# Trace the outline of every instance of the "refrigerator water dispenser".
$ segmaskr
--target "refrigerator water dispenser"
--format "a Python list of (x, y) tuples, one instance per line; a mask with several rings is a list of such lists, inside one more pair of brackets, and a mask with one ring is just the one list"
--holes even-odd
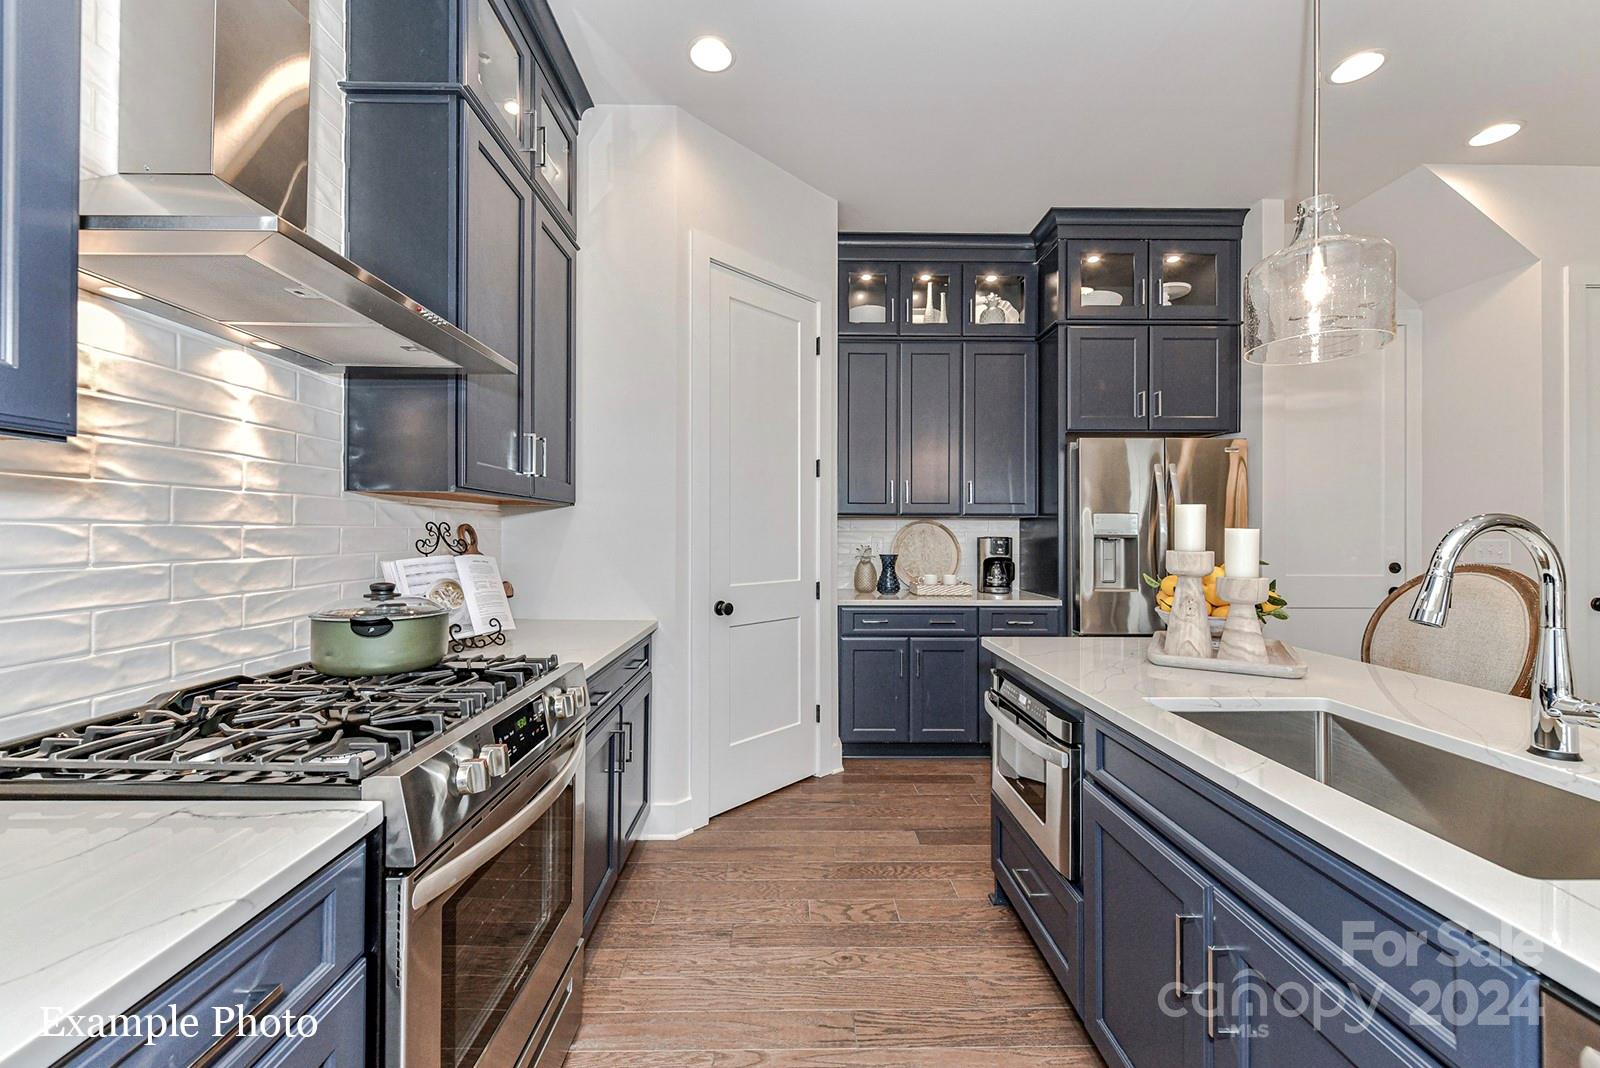
[(1107, 513), (1092, 513), (1091, 526), (1093, 541), (1093, 590), (1133, 590), (1139, 586), (1140, 515), (1133, 513)]

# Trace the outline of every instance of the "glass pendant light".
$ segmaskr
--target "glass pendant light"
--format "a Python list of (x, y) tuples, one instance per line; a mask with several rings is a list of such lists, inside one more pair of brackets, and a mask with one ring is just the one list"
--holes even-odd
[(1246, 275), (1244, 301), (1244, 357), (1255, 364), (1282, 365), (1318, 363), (1378, 350), (1393, 340), (1396, 332), (1396, 252), (1388, 240), (1345, 234), (1338, 220), (1336, 203), (1320, 190), (1322, 60), (1321, 55), (1321, 0), (1313, 0), (1315, 70), (1313, 132), (1313, 195), (1298, 205), (1295, 234), (1288, 245), (1256, 264)]

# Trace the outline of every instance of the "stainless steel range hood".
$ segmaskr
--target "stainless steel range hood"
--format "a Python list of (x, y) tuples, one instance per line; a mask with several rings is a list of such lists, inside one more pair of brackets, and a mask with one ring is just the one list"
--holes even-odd
[(119, 300), (137, 294), (166, 305), (172, 317), (216, 331), (236, 341), (334, 366), (383, 366), (493, 373), (515, 372), (514, 363), (309, 235), (312, 55), (309, 0), (122, 0), (117, 175), (86, 179), (81, 190), (80, 268), (85, 286)]

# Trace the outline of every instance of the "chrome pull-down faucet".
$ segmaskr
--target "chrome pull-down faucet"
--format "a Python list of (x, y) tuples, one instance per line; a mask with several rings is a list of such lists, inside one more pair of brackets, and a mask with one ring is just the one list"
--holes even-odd
[(1550, 759), (1580, 761), (1577, 726), (1600, 727), (1600, 704), (1579, 698), (1573, 694), (1571, 661), (1566, 629), (1567, 597), (1565, 571), (1561, 556), (1547, 535), (1529, 520), (1513, 515), (1491, 513), (1467, 518), (1449, 531), (1437, 546), (1409, 617), (1415, 623), (1441, 628), (1446, 622), (1453, 574), (1463, 550), (1477, 536), (1491, 530), (1504, 530), (1522, 543), (1532, 556), (1538, 571), (1540, 627), (1531, 696), (1532, 740), (1528, 751)]

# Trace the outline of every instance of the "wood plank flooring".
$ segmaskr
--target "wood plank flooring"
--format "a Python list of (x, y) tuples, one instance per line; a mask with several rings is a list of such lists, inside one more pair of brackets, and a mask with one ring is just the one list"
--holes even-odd
[(1010, 909), (990, 906), (988, 766), (987, 761), (849, 761), (842, 775), (803, 782), (712, 820), (710, 826), (680, 841), (640, 843), (589, 946), (582, 1028), (565, 1064), (570, 1068), (674, 1068), (918, 1066), (949, 1068), (1014, 1065), (1102, 1068), (1081, 1025)]

